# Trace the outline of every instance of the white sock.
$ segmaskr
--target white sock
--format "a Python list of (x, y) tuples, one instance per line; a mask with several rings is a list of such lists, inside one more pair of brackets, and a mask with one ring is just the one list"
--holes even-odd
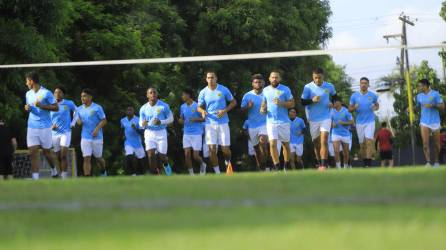
[(348, 164), (344, 164), (344, 168), (349, 168), (349, 165)]
[(36, 173), (32, 173), (32, 179), (34, 180), (38, 180), (39, 178), (39, 173), (38, 172)]
[(193, 177), (194, 173), (193, 168), (189, 168), (188, 170), (190, 175), (192, 175)]
[(218, 174), (222, 173), (220, 171), (220, 170), (219, 166), (217, 166), (213, 168), (215, 173)]
[(54, 176), (58, 174), (57, 170), (54, 166), (54, 168), (51, 168), (51, 175)]
[(272, 170), (268, 167), (266, 167), (265, 170), (266, 172), (270, 172)]
[(341, 163), (340, 162), (336, 162), (336, 168), (341, 168)]
[(61, 173), (61, 177), (62, 179), (66, 179), (67, 177), (67, 172), (66, 171), (62, 171)]
[(205, 173), (206, 175), (206, 168), (207, 166), (205, 162), (202, 162), (201, 166), (200, 167), (200, 174), (204, 175)]

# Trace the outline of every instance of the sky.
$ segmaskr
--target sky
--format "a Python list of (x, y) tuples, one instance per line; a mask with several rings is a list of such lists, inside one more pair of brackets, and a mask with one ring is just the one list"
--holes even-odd
[[(383, 35), (391, 34), (401, 34), (402, 25), (398, 18), (402, 11), (415, 22), (415, 27), (407, 26), (408, 46), (439, 44), (446, 40), (446, 22), (439, 16), (442, 0), (375, 0), (371, 1), (357, 0), (331, 0), (330, 4), (332, 12), (329, 25), (332, 29), (333, 35), (328, 44), (328, 49), (347, 48), (382, 47), (388, 45), (400, 45), (400, 40), (390, 40), (388, 44)], [(385, 52), (337, 54), (333, 55), (334, 61), (338, 64), (346, 66), (346, 73), (354, 78), (356, 84), (362, 76), (367, 76), (371, 81), (372, 86), (378, 82), (380, 77), (392, 72), (396, 66), (396, 58), (400, 55), (400, 50), (390, 50)], [(438, 55), (439, 49), (430, 49), (426, 50), (409, 50), (409, 65), (419, 64), (423, 60), (428, 60), (431, 67), (435, 69), (439, 77), (443, 78), (442, 64), (441, 59)]]

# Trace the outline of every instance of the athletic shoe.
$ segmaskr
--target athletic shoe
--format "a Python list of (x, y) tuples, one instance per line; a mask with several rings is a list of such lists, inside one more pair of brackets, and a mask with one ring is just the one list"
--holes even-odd
[(439, 162), (435, 162), (433, 166), (431, 167), (436, 168), (440, 167), (440, 166)]
[(430, 163), (428, 161), (425, 165), (425, 167), (432, 167)]

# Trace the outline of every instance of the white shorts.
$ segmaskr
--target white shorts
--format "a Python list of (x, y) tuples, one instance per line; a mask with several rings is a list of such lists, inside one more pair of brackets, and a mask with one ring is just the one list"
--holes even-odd
[(364, 139), (374, 140), (375, 126), (375, 122), (370, 122), (372, 123), (362, 124), (357, 124), (356, 127), (358, 138), (359, 143), (362, 144), (364, 141)]
[(280, 124), (267, 124), (267, 129), (268, 139), (271, 140), (278, 140), (285, 143), (290, 141), (290, 124), (288, 123), (284, 123)]
[(194, 152), (195, 151), (201, 151), (202, 147), (202, 135), (192, 135), (184, 134), (183, 137), (183, 148), (192, 148)]
[(61, 147), (69, 148), (71, 140), (71, 131), (63, 134), (53, 135), (52, 138), (52, 144), (54, 152), (59, 152), (61, 149)]
[(424, 123), (420, 123), (420, 126), (426, 127), (430, 129), (433, 133), (434, 132), (440, 129), (441, 128), (441, 124), (434, 124), (428, 125)]
[(92, 156), (92, 155), (96, 158), (100, 158), (102, 157), (103, 147), (103, 140), (101, 139), (97, 140), (85, 139), (81, 139), (81, 150), (84, 158), (85, 157)]
[(255, 146), (259, 144), (259, 137), (262, 135), (267, 135), (267, 131), (266, 126), (260, 126), (262, 127), (253, 128), (249, 128), (248, 130), (249, 136), (249, 140), (253, 146)]
[(27, 131), (27, 146), (30, 147), (36, 146), (40, 146), (44, 149), (50, 149), (52, 146), (52, 132), (51, 128), (36, 129), (34, 128), (28, 128)]
[(317, 139), (320, 135), (321, 132), (325, 132), (329, 133), (331, 129), (332, 122), (331, 119), (327, 119), (322, 121), (316, 122), (309, 121), (310, 128), (310, 132), (312, 139), (313, 140)]
[(206, 141), (207, 145), (213, 145), (230, 146), (230, 130), (228, 125), (227, 123), (225, 124), (206, 124), (205, 127), (205, 131)]
[(256, 154), (254, 147), (251, 141), (249, 139), (248, 141), (248, 155), (251, 156), (255, 156)]
[(143, 159), (145, 156), (145, 152), (143, 147), (136, 148), (128, 145), (125, 145), (124, 147), (126, 156), (131, 155), (135, 155), (137, 159)]
[(303, 154), (303, 144), (290, 144), (290, 151), (291, 153), (295, 153), (297, 156), (301, 157)]
[(146, 150), (147, 151), (154, 149), (159, 153), (164, 155), (167, 154), (168, 146), (167, 133), (166, 129), (158, 130), (152, 130), (146, 129), (144, 132), (144, 138)]
[(351, 144), (351, 140), (350, 136), (341, 136), (333, 134), (331, 136), (332, 142), (336, 142), (341, 141), (343, 143)]

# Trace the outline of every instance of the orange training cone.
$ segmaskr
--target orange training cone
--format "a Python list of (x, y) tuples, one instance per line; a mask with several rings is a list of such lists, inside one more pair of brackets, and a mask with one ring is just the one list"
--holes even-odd
[(229, 162), (227, 166), (226, 175), (228, 176), (232, 176), (233, 175), (233, 171), (232, 164)]

